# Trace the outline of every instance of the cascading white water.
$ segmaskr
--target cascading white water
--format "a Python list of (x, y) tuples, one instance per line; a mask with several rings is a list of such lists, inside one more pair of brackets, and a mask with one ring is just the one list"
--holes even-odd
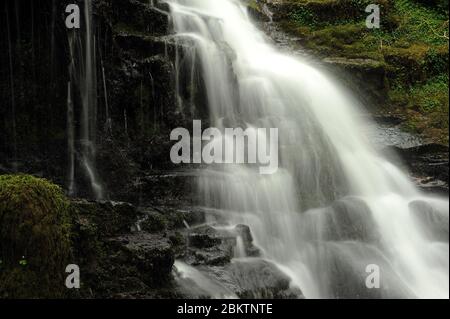
[[(331, 79), (303, 61), (277, 52), (251, 22), (243, 5), (237, 0), (171, 0), (170, 2), (175, 31), (179, 37), (190, 38), (194, 42), (204, 76), (212, 127), (279, 127), (281, 168), (274, 175), (260, 175), (257, 169), (244, 165), (226, 165), (205, 169), (199, 187), (205, 206), (220, 212), (232, 224), (244, 223), (250, 226), (256, 243), (264, 251), (264, 256), (276, 262), (292, 279), (308, 298), (338, 298), (391, 297), (448, 298), (449, 261), (448, 238), (448, 200), (426, 197), (418, 191), (401, 171), (377, 153), (362, 134), (363, 123), (353, 102)], [(368, 289), (366, 285), (367, 265), (377, 265), (380, 270), (380, 289)], [(444, 237), (438, 237), (431, 230), (444, 223)]]

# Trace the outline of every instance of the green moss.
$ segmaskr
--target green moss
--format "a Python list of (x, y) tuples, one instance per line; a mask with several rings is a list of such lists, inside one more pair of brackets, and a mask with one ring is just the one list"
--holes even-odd
[(434, 141), (448, 145), (448, 131), (449, 119), (449, 103), (448, 80), (448, 75), (441, 75), (428, 80), (427, 82), (414, 85), (410, 88), (398, 87), (391, 91), (391, 98), (394, 103), (401, 106), (408, 116), (404, 128), (415, 133), (420, 133), (432, 138)]
[[(364, 10), (367, 1), (349, 0), (325, 0), (321, 1), (291, 0), (287, 2), (295, 4), (287, 18), (280, 23), (285, 30), (298, 36), (303, 40), (303, 46), (324, 57), (339, 57), (349, 59), (361, 58), (375, 60), (386, 68), (387, 83), (389, 83), (388, 100), (391, 110), (406, 112), (408, 128), (422, 133), (436, 141), (448, 141), (448, 74), (448, 1), (437, 1), (427, 5), (411, 0), (387, 1), (376, 1), (381, 7), (381, 29), (368, 29), (365, 25), (366, 14)], [(420, 123), (426, 123), (426, 127)], [(327, 12), (331, 17), (327, 17)]]
[(0, 274), (0, 297), (7, 298), (55, 298), (62, 297), (66, 290), (64, 282), (65, 278), (65, 270), (71, 250), (70, 237), (69, 204), (60, 188), (45, 180), (26, 175), (1, 175), (0, 180), (0, 256), (1, 263)]
[(432, 45), (441, 45), (448, 42), (448, 7), (446, 13), (435, 7), (425, 6), (412, 0), (399, 0), (394, 2), (395, 13), (397, 14), (399, 21), (399, 25), (392, 33), (394, 40), (408, 41), (409, 43), (420, 42)]
[[(285, 2), (290, 8), (287, 19), (300, 27), (308, 26), (317, 29), (334, 25), (339, 25), (343, 24), (356, 23), (364, 21), (366, 16), (365, 9), (368, 5), (375, 2), (371, 0), (289, 0)], [(391, 2), (384, 0), (375, 1), (383, 12), (387, 12), (391, 10)]]

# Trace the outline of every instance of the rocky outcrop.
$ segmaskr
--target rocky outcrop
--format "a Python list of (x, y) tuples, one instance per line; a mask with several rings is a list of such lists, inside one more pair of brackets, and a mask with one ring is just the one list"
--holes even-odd
[(222, 267), (212, 267), (205, 271), (213, 278), (234, 293), (240, 298), (247, 299), (299, 299), (303, 298), (302, 292), (298, 289), (290, 287), (291, 279), (281, 271), (272, 263), (263, 259), (256, 258), (252, 258), (247, 260), (236, 260)]
[[(168, 4), (158, 1), (151, 2), (132, 0), (118, 1), (101, 0), (93, 2), (93, 26), (97, 44), (93, 51), (96, 62), (96, 123), (91, 124), (96, 127), (94, 144), (99, 180), (105, 191), (105, 198), (132, 202), (138, 205), (135, 184), (141, 184), (140, 176), (158, 174), (173, 167), (168, 155), (171, 147), (170, 132), (175, 127), (188, 125), (193, 117), (206, 118), (205, 98), (200, 88), (203, 84), (199, 71), (192, 75), (193, 46), (189, 39), (175, 38), (172, 31)], [(15, 90), (11, 91), (8, 86), (0, 86), (0, 95), (6, 97), (10, 107), (0, 111), (5, 121), (16, 126), (16, 137), (11, 125), (1, 126), (0, 131), (5, 138), (0, 141), (0, 167), (3, 172), (23, 172), (48, 178), (65, 188), (69, 186), (69, 165), (67, 91), (70, 61), (69, 39), (72, 33), (67, 31), (64, 22), (66, 1), (58, 2), (57, 8), (52, 8), (52, 1), (45, 1), (31, 10), (31, 6), (13, 5), (13, 1), (8, 1), (7, 10), (2, 5), (0, 12), (2, 16), (9, 14), (11, 43), (6, 43), (6, 37), (1, 40), (2, 48), (10, 48), (12, 53), (20, 49), (20, 43), (33, 48), (34, 52), (22, 50), (13, 56), (12, 72)], [(81, 110), (80, 93), (77, 86), (73, 84), (73, 102), (75, 145), (75, 196), (91, 198), (89, 180), (82, 162), (80, 153), (84, 142), (80, 139), (81, 124), (79, 118)], [(3, 50), (0, 58), (2, 70), (9, 74), (8, 50)], [(21, 61), (34, 61), (29, 68), (34, 76), (27, 78)], [(36, 34), (48, 34), (51, 28), (54, 38), (48, 41), (38, 41)], [(10, 95), (14, 95), (16, 119), (11, 118)], [(26, 23), (34, 19), (36, 28), (32, 34)], [(83, 37), (84, 27), (73, 34)], [(22, 18), (16, 21), (20, 34), (12, 20), (15, 16)], [(146, 179), (144, 183), (148, 184), (151, 179)], [(41, 17), (49, 18), (41, 22)]]
[(449, 190), (448, 186), (449, 176), (449, 152), (448, 147), (438, 144), (426, 143), (416, 146), (404, 148), (396, 146), (389, 148), (394, 152), (400, 156), (401, 162), (411, 173), (418, 186), (426, 192), (447, 195)]
[[(244, 225), (238, 225), (234, 227), (214, 227), (204, 224), (205, 218), (204, 212), (196, 208), (185, 207), (181, 209), (158, 207), (137, 208), (127, 203), (111, 202), (92, 202), (84, 200), (76, 200), (72, 202), (73, 222), (73, 251), (72, 262), (79, 265), (82, 276), (82, 288), (73, 293), (72, 298), (149, 298), (212, 297), (209, 295), (191, 295), (195, 290), (200, 294), (205, 293), (201, 288), (185, 290), (178, 280), (173, 281), (173, 268), (175, 259), (180, 259), (195, 267), (219, 286), (241, 298), (299, 298), (303, 296), (300, 290), (290, 287), (291, 279), (270, 262), (259, 258), (260, 250), (253, 245), (253, 240), (249, 227)], [(238, 236), (242, 239), (243, 250), (248, 257), (235, 259)]]
[(111, 202), (98, 202), (83, 200), (72, 200), (73, 221), (72, 231), (73, 250), (72, 263), (79, 265), (82, 276), (82, 287), (74, 293), (73, 297), (92, 298), (141, 298), (172, 297), (176, 295), (172, 280), (172, 269), (175, 258), (179, 253), (185, 251), (186, 242), (181, 232), (186, 228), (184, 220), (188, 220), (194, 225), (196, 221), (200, 222), (205, 218), (201, 211), (187, 207), (180, 209), (161, 207), (153, 207), (137, 208), (129, 203)]

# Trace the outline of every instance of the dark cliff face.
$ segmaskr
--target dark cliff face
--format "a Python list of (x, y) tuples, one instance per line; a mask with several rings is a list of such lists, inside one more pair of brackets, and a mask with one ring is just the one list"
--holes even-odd
[[(90, 124), (94, 129), (95, 159), (99, 178), (107, 198), (133, 201), (133, 186), (144, 172), (151, 172), (173, 168), (169, 156), (171, 144), (169, 136), (171, 130), (180, 125), (191, 127), (187, 123), (193, 118), (206, 118), (205, 100), (197, 87), (203, 85), (198, 69), (191, 75), (192, 63), (187, 55), (190, 43), (173, 39), (168, 6), (159, 4), (153, 7), (146, 2), (131, 0), (121, 1), (97, 0), (92, 2), (93, 8), (94, 70), (95, 122)], [(87, 176), (81, 162), (82, 134), (81, 114), (82, 110), (82, 89), (69, 73), (71, 59), (82, 60), (82, 54), (71, 56), (69, 44), (71, 37), (78, 37), (82, 41), (86, 34), (83, 7), (85, 1), (41, 1), (38, 5), (28, 1), (17, 1), (7, 0), (0, 8), (2, 26), (7, 36), (0, 38), (0, 93), (1, 99), (0, 118), (0, 172), (23, 172), (47, 177), (67, 189), (69, 181), (69, 161), (68, 82), (71, 81), (71, 96), (73, 104), (75, 163), (75, 196), (92, 197)], [(65, 9), (70, 2), (79, 4), (81, 12), (81, 29), (68, 30), (65, 25), (66, 14)], [(82, 65), (83, 61), (74, 61)]]
[(63, 175), (62, 165), (64, 158), (65, 107), (67, 79), (67, 67), (68, 63), (67, 46), (63, 39), (67, 38), (63, 25), (64, 21), (61, 13), (64, 12), (63, 1), (57, 1), (52, 8), (52, 1), (43, 1), (38, 4), (33, 1), (15, 1), (7, 0), (0, 5), (1, 27), (4, 32), (0, 40), (0, 92), (1, 100), (0, 116), (1, 120), (0, 129), (1, 140), (0, 145), (0, 167), (4, 170), (33, 170), (37, 172), (42, 170), (51, 175)]

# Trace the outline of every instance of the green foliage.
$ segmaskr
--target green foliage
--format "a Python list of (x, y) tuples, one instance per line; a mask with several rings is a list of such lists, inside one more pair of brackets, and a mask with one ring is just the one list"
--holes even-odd
[(317, 26), (319, 21), (317, 17), (310, 9), (306, 8), (304, 9), (295, 11), (290, 13), (289, 17), (291, 21), (293, 21), (300, 26), (306, 26), (304, 25), (311, 26)]
[[(296, 7), (282, 24), (286, 31), (294, 33), (303, 39), (303, 45), (322, 56), (342, 57), (349, 59), (372, 59), (385, 67), (390, 101), (389, 106), (396, 111), (403, 108), (409, 118), (408, 125), (417, 129), (424, 123), (428, 126), (417, 130), (439, 141), (448, 140), (448, 65), (448, 0), (437, 0), (432, 2), (408, 0), (388, 1), (376, 1), (381, 7), (381, 29), (368, 29), (365, 25), (365, 19), (367, 15), (364, 11), (365, 6), (373, 1), (343, 0), (304, 1), (300, 0), (290, 0), (290, 2), (300, 4), (302, 8)], [(328, 20), (326, 12), (332, 15)]]
[(406, 129), (415, 133), (421, 133), (433, 138), (433, 140), (444, 144), (448, 144), (449, 107), (449, 98), (448, 85), (449, 81), (447, 73), (444, 75), (440, 75), (430, 79), (424, 83), (418, 83), (411, 87), (398, 86), (390, 92), (392, 102), (397, 105), (401, 105), (407, 113), (407, 120), (404, 126)]
[(444, 75), (431, 79), (423, 85), (417, 85), (410, 89), (410, 98), (413, 104), (419, 111), (426, 112), (430, 112), (448, 109), (448, 76), (442, 76)]
[(399, 18), (399, 27), (392, 32), (392, 37), (396, 40), (412, 42), (421, 42), (433, 45), (442, 45), (448, 43), (448, 18), (446, 14), (432, 7), (427, 7), (418, 3), (408, 0), (399, 0), (394, 1), (395, 11)]
[(26, 175), (1, 175), (0, 180), (0, 256), (1, 263), (0, 272), (0, 297), (7, 298), (57, 298), (63, 296), (66, 289), (64, 283), (65, 275), (64, 271), (70, 254), (71, 246), (70, 239), (69, 204), (60, 188), (45, 180)]
[(427, 53), (424, 63), (425, 63), (428, 74), (433, 75), (445, 74), (448, 73), (449, 59), (448, 50), (448, 46), (443, 46), (439, 47), (431, 47)]

